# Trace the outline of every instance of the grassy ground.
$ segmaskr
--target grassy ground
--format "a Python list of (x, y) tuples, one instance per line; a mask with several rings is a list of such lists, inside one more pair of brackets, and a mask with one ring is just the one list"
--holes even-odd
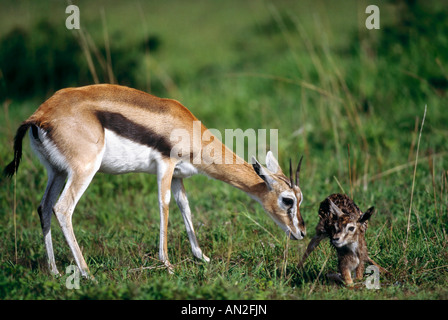
[[(201, 1), (193, 6), (182, 1), (146, 2), (80, 2), (81, 24), (99, 47), (104, 41), (103, 11), (113, 49), (124, 48), (136, 57), (137, 64), (132, 74), (132, 84), (140, 89), (182, 101), (208, 128), (279, 129), (279, 161), (286, 172), (290, 156), (297, 161), (299, 154), (305, 154), (300, 183), (305, 197), (301, 211), (307, 225), (307, 237), (299, 242), (288, 241), (283, 233), (257, 204), (240, 191), (202, 176), (193, 177), (185, 181), (199, 242), (212, 261), (208, 264), (193, 260), (181, 215), (173, 202), (169, 225), (169, 252), (171, 262), (177, 266), (172, 276), (157, 261), (159, 225), (155, 177), (141, 174), (117, 176), (97, 175), (78, 205), (73, 218), (75, 233), (92, 272), (99, 283), (82, 280), (79, 290), (67, 290), (65, 268), (74, 263), (55, 218), (52, 229), (56, 258), (62, 277), (54, 278), (49, 274), (37, 210), (46, 182), (44, 170), (25, 142), (23, 160), (16, 180), (0, 180), (0, 299), (418, 299), (448, 299), (448, 265), (448, 178), (448, 115), (445, 89), (432, 83), (430, 71), (446, 79), (448, 59), (436, 46), (447, 42), (446, 34), (434, 30), (429, 41), (422, 32), (413, 34), (411, 43), (394, 43), (385, 51), (384, 29), (388, 26), (399, 28), (396, 5), (381, 3), (381, 29), (369, 31), (364, 27), (366, 2), (360, 1), (327, 2), (321, 1), (227, 1), (223, 2)], [(349, 193), (363, 210), (373, 205), (377, 208), (366, 234), (370, 255), (392, 274), (380, 277), (381, 290), (368, 290), (362, 281), (353, 290), (328, 283), (325, 274), (336, 270), (336, 254), (326, 241), (311, 256), (302, 271), (295, 267), (314, 233), (319, 202), (333, 192)], [(65, 5), (60, 2), (31, 2), (5, 2), (0, 21), (3, 36), (16, 25), (33, 34), (33, 26), (38, 20), (50, 21), (65, 31)], [(51, 92), (43, 97), (10, 100), (3, 103), (0, 120), (0, 166), (4, 167), (12, 158), (12, 140), (15, 130)], [(151, 36), (160, 42), (160, 47), (152, 52), (134, 49)], [(120, 62), (112, 59), (112, 66), (118, 78)], [(108, 73), (97, 66), (100, 79)], [(2, 78), (2, 86), (8, 86), (9, 79)], [(85, 70), (92, 83), (91, 70)]]

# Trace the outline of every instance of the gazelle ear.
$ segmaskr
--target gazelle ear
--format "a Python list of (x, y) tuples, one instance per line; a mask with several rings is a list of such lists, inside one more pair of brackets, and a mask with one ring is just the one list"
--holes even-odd
[(266, 184), (267, 185), (269, 190), (271, 190), (274, 183), (275, 184), (276, 183), (275, 179), (272, 177), (272, 173), (266, 168), (265, 168), (257, 161), (255, 157), (252, 156), (252, 165), (254, 169), (254, 170), (261, 179), (263, 179)]
[(330, 203), (330, 210), (333, 214), (339, 218), (339, 217), (343, 215), (343, 214), (342, 210), (338, 207), (330, 200), (329, 199)]
[(363, 223), (370, 219), (370, 218), (373, 214), (375, 209), (376, 208), (372, 207), (370, 208), (365, 212), (363, 214), (359, 219), (358, 222), (362, 224)]
[(282, 171), (280, 166), (277, 160), (271, 151), (268, 151), (266, 157), (266, 166), (269, 171), (275, 174), (282, 174)]

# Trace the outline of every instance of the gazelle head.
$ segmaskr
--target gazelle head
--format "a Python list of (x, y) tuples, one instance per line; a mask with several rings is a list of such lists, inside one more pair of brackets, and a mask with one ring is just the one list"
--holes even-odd
[(272, 219), (280, 226), (291, 239), (298, 240), (303, 239), (306, 233), (305, 224), (300, 212), (300, 207), (303, 197), (299, 184), (299, 176), (301, 163), (302, 159), (300, 159), (295, 176), (295, 180), (293, 182), (291, 162), (290, 160), (290, 178), (287, 178), (283, 173), (277, 161), (270, 150), (266, 157), (266, 167), (263, 166), (252, 156), (252, 164), (254, 169), (257, 174), (265, 183), (267, 187), (267, 191), (259, 200)]
[(334, 219), (330, 229), (329, 234), (331, 242), (334, 246), (338, 248), (358, 242), (359, 236), (366, 230), (367, 226), (367, 222), (374, 212), (374, 207), (369, 208), (366, 212), (345, 213), (337, 206), (330, 199), (330, 204), (329, 209)]

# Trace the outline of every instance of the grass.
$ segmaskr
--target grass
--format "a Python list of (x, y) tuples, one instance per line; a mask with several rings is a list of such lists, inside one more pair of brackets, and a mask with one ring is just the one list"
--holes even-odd
[[(123, 46), (138, 58), (138, 67), (132, 75), (137, 88), (182, 101), (208, 128), (279, 129), (279, 162), (286, 171), (290, 156), (297, 161), (300, 154), (304, 154), (301, 177), (301, 187), (305, 198), (301, 210), (307, 226), (307, 238), (298, 242), (290, 241), (260, 207), (243, 193), (219, 182), (198, 175), (185, 181), (199, 243), (212, 262), (207, 264), (193, 260), (188, 239), (179, 210), (172, 203), (169, 225), (169, 254), (176, 271), (171, 276), (157, 261), (159, 224), (155, 177), (141, 174), (114, 176), (98, 174), (77, 206), (73, 219), (75, 233), (92, 272), (99, 283), (82, 280), (79, 290), (67, 290), (65, 268), (74, 263), (57, 223), (53, 218), (52, 229), (57, 264), (62, 277), (54, 278), (48, 273), (37, 208), (46, 184), (44, 169), (25, 142), (23, 159), (16, 180), (1, 179), (0, 187), (0, 299), (253, 299), (274, 300), (317, 299), (447, 299), (448, 265), (448, 177), (446, 94), (417, 73), (418, 78), (409, 76), (425, 63), (441, 74), (446, 68), (446, 56), (426, 57), (423, 36), (406, 48), (398, 62), (376, 47), (383, 35), (381, 29), (367, 32), (364, 25), (366, 2), (280, 1), (272, 2), (203, 1), (194, 7), (178, 0), (154, 4), (143, 2), (80, 2), (81, 24), (98, 46), (104, 41), (103, 25), (105, 20), (112, 51)], [(377, 208), (367, 231), (367, 242), (371, 256), (392, 274), (380, 278), (381, 290), (369, 290), (361, 282), (353, 289), (336, 286), (325, 279), (325, 274), (336, 270), (336, 255), (327, 241), (314, 251), (301, 271), (296, 266), (314, 232), (319, 204), (329, 194), (343, 191), (352, 195), (362, 210), (373, 205)], [(63, 24), (65, 5), (34, 1), (20, 5), (8, 2), (1, 20), (3, 34), (18, 24), (33, 34), (33, 24), (41, 19)], [(4, 167), (12, 158), (12, 140), (17, 127), (47, 96), (3, 101), (0, 122), (0, 166)], [(152, 53), (134, 49), (147, 35), (156, 35), (161, 41), (160, 48)], [(396, 7), (379, 3), (382, 27), (395, 23)], [(24, 19), (12, 20), (7, 10), (13, 10)], [(119, 61), (114, 61), (112, 53), (112, 68), (119, 75)], [(424, 127), (422, 121), (426, 104), (427, 108)], [(98, 74), (107, 71), (96, 65)], [(14, 198), (17, 202), (14, 225)]]

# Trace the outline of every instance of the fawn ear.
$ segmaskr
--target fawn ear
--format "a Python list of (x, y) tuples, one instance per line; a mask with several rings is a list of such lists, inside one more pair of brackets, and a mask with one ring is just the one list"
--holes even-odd
[(339, 217), (343, 215), (343, 214), (342, 210), (333, 203), (333, 201), (329, 200), (330, 204), (330, 212), (334, 213), (332, 214), (334, 215), (339, 218)]
[(367, 211), (363, 213), (363, 214), (358, 221), (358, 222), (362, 224), (363, 223), (370, 219), (370, 218), (373, 214), (375, 209), (374, 207), (370, 207)]

